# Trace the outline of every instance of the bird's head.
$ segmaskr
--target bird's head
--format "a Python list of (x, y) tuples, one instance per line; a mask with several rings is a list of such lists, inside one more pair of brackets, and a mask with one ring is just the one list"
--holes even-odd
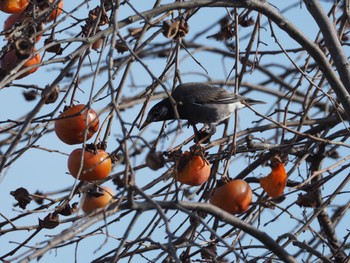
[(174, 112), (173, 107), (169, 99), (164, 99), (152, 107), (150, 111), (149, 111), (146, 119), (139, 129), (141, 130), (149, 124), (153, 122), (162, 121), (173, 119), (174, 119)]

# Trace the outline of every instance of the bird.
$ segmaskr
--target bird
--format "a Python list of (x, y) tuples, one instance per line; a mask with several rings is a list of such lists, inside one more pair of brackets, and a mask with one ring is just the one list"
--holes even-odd
[(214, 134), (216, 130), (215, 126), (221, 122), (229, 118), (233, 112), (245, 107), (246, 105), (263, 104), (264, 102), (244, 97), (215, 86), (204, 83), (194, 82), (179, 84), (171, 94), (171, 96), (175, 103), (171, 102), (170, 98), (166, 98), (159, 102), (151, 108), (144, 122), (140, 127), (140, 131), (149, 124), (154, 122), (170, 120), (177, 120), (177, 115), (174, 109), (176, 107), (179, 119), (188, 120), (190, 124), (194, 126), (195, 124), (200, 123), (207, 125), (210, 134)]

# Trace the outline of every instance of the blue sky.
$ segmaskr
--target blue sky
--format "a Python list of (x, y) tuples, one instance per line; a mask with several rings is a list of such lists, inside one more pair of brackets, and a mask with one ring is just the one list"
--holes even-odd
[[(75, 183), (73, 178), (69, 175), (66, 167), (67, 157), (71, 151), (78, 147), (66, 145), (58, 140), (53, 132), (45, 134), (38, 142), (35, 147), (27, 151), (12, 165), (3, 172), (0, 184), (1, 213), (7, 217), (11, 218), (23, 212), (18, 208), (13, 208), (14, 199), (8, 193), (19, 187), (26, 187), (32, 194), (37, 190), (46, 192), (57, 191), (71, 187)], [(87, 262), (112, 249), (119, 243), (118, 239), (123, 234), (131, 216), (127, 216), (117, 223), (107, 229), (102, 227), (101, 232), (108, 231), (109, 238), (106, 240), (105, 234), (99, 233), (79, 243), (77, 257), (77, 262)], [(0, 90), (0, 121), (25, 117), (28, 111), (34, 107), (37, 101), (29, 102), (25, 101), (22, 95), (24, 89), (19, 87), (9, 87)], [(212, 56), (209, 52), (200, 52), (192, 54), (207, 71), (210, 79), (225, 79), (234, 62), (232, 59)], [(52, 81), (60, 72), (61, 64), (54, 64), (40, 68), (36, 73), (14, 83), (38, 85), (43, 88)], [(226, 10), (217, 8), (211, 9), (207, 8), (199, 11), (194, 18), (190, 20), (190, 34), (185, 38), (190, 39), (206, 25), (211, 23), (207, 17), (217, 19), (223, 16)], [(151, 79), (143, 67), (135, 63), (127, 80), (128, 84), (140, 85), (139, 89), (127, 89), (123, 92), (123, 96), (133, 96), (139, 93), (141, 89), (151, 84)], [(296, 17), (295, 12), (285, 12), (286, 17), (312, 39), (317, 34), (315, 23), (311, 20), (304, 7), (301, 7)], [(180, 57), (185, 58), (180, 69), (184, 81), (205, 81), (207, 76), (194, 60), (188, 58), (186, 52), (182, 51)], [(75, 246), (71, 245), (49, 252), (43, 257), (42, 262), (73, 262)], [(26, 238), (32, 233), (24, 230), (10, 233), (0, 237), (0, 255), (4, 254), (17, 245), (8, 241), (19, 242)], [(160, 176), (161, 172), (157, 172), (147, 169), (135, 173), (137, 186), (141, 187)], [(37, 243), (59, 233), (72, 223), (67, 223), (49, 231), (44, 231), (30, 241), (29, 245), (43, 245)], [(280, 224), (269, 224), (263, 229), (276, 239), (287, 226), (283, 222), (289, 218), (284, 214), (279, 220)], [(76, 97), (79, 102), (84, 103), (88, 101), (92, 84), (92, 77), (79, 84), (81, 90)], [(115, 120), (107, 150), (111, 151), (119, 146), (117, 139), (123, 138), (119, 123)], [(252, 112), (245, 108), (240, 113), (240, 120), (252, 120), (240, 122), (239, 130), (252, 126), (252, 121), (260, 119)], [(265, 30), (261, 29), (261, 39), (267, 46), (261, 45), (261, 50), (274, 50), (279, 49), (272, 39), (267, 25)], [(38, 218), (43, 218), (47, 213), (52, 211), (52, 207), (47, 211), (27, 217), (15, 222), (16, 226), (36, 225)], [(146, 59), (145, 62), (155, 75), (159, 75), (165, 66), (166, 60)], [(298, 47), (299, 46), (275, 26), (274, 30), (285, 49)], [(234, 169), (230, 169), (230, 174), (232, 178), (248, 164), (248, 159), (241, 158), (234, 162)], [(139, 105), (120, 113), (125, 120), (132, 122), (136, 117), (140, 109)], [(144, 138), (154, 137), (161, 126), (161, 123), (154, 123), (145, 133)], [(154, 1), (138, 1), (136, 6), (139, 11), (150, 9)], [(259, 177), (269, 173), (270, 169), (266, 167), (262, 167), (249, 176)], [(57, 39), (63, 39), (74, 36), (79, 29), (69, 29), (69, 34), (56, 34)], [(95, 87), (102, 87), (108, 78), (104, 72), (96, 80)], [(282, 10), (289, 5), (290, 1), (277, 1), (268, 1)], [(77, 18), (86, 18), (87, 10), (85, 5), (73, 15)], [(183, 133), (173, 145), (177, 145), (193, 131), (184, 127)], [(225, 47), (221, 44), (212, 39), (201, 38), (195, 41), (205, 41), (211, 46)], [(52, 112), (58, 104), (44, 106), (39, 116)], [(264, 222), (267, 222), (279, 212), (278, 208), (277, 210), (264, 213)], [(120, 19), (130, 16), (131, 10), (124, 6), (119, 14)], [(253, 92), (248, 95), (273, 103), (272, 98), (267, 96), (260, 98), (261, 93)], [(307, 167), (301, 166), (299, 171), (293, 173), (291, 178), (295, 180), (302, 174), (307, 171)], [(92, 75), (95, 69), (94, 65), (84, 68), (82, 75)], [(75, 3), (66, 0), (64, 10), (68, 12), (75, 8)], [(256, 72), (253, 76), (255, 84), (263, 81), (264, 76)], [(185, 215), (176, 215), (172, 221), (173, 226), (178, 225)], [(132, 240), (145, 225), (141, 224), (129, 235)], [(69, 18), (55, 30), (63, 29), (75, 20)], [(106, 100), (102, 100), (95, 103), (96, 110), (102, 109)], [(60, 85), (63, 89), (69, 87), (70, 79), (64, 79)], [(268, 64), (271, 58), (267, 55), (261, 58), (261, 64)], [(0, 13), (0, 25), (4, 24), (7, 14)], [(90, 60), (95, 61), (100, 54), (92, 51)], [(164, 229), (159, 229), (160, 242), (165, 242), (163, 233)], [(123, 170), (122, 165), (114, 167), (112, 174)], [(143, 215), (144, 222), (154, 215), (148, 212)], [(95, 7), (101, 1), (89, 1), (89, 7)], [(135, 165), (144, 162), (145, 152), (136, 162)], [(103, 224), (101, 222), (88, 229), (85, 234)], [(219, 28), (210, 29), (207, 35), (215, 34)], [(286, 65), (290, 64), (286, 57), (279, 56)], [(26, 209), (35, 209), (36, 205), (33, 201)], [(116, 87), (121, 79), (119, 74), (114, 81)], [(334, 189), (331, 183), (337, 183), (335, 178), (330, 184), (329, 193)], [(340, 231), (344, 231), (347, 226), (342, 221), (343, 226), (339, 227)], [(45, 36), (36, 46), (42, 47)], [(345, 200), (341, 196), (335, 201), (340, 203)], [(265, 106), (257, 106), (257, 110), (266, 110)], [(165, 141), (163, 151), (169, 145), (170, 141)], [(5, 45), (6, 41), (0, 37), (1, 46)], [(104, 112), (100, 117), (100, 121), (107, 117)], [(303, 211), (292, 210), (297, 216)], [(135, 23), (129, 27), (137, 27), (143, 25)], [(171, 80), (165, 84), (171, 89)], [(289, 199), (282, 204), (287, 208)], [(143, 259), (135, 258), (135, 262), (142, 262)], [(213, 139), (218, 138), (221, 127)], [(50, 59), (50, 55), (45, 55), (44, 60)], [(105, 184), (113, 188), (111, 181)], [(69, 48), (71, 50), (80, 44), (76, 44)], [(163, 5), (173, 1), (162, 1)], [(233, 117), (229, 122), (233, 128)], [(102, 249), (95, 252), (102, 243)], [(125, 27), (120, 33), (126, 34)], [(241, 51), (245, 48), (243, 40)], [(75, 197), (74, 201), (79, 201), (79, 197)], [(256, 183), (252, 188), (259, 188)], [(1, 139), (7, 137), (0, 134)], [(22, 143), (18, 148), (25, 147)], [(201, 74), (191, 74), (197, 71)], [(293, 1), (297, 5), (300, 1)], [(175, 127), (175, 123), (168, 126)], [(21, 249), (21, 253), (28, 249)], [(138, 134), (137, 129), (133, 134)], [(326, 162), (325, 167), (330, 164)]]

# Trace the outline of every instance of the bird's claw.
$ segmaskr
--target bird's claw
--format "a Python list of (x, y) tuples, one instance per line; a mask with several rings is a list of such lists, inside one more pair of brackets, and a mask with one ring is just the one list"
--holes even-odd
[(204, 128), (204, 131), (208, 134), (212, 135), (215, 134), (216, 130), (216, 129), (215, 125), (211, 124), (207, 124)]

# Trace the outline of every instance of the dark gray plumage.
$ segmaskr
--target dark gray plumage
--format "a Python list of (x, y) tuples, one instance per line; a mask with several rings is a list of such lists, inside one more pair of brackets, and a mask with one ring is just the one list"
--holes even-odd
[[(246, 104), (251, 105), (265, 103), (238, 95), (236, 95), (224, 89), (212, 86), (208, 84), (191, 82), (178, 85), (174, 90), (171, 95), (175, 102), (178, 114), (180, 119), (188, 120), (191, 124), (202, 123), (206, 124), (215, 130), (215, 125), (230, 117), (232, 113), (246, 106)], [(174, 108), (169, 98), (166, 98), (151, 108), (144, 123), (141, 125), (140, 129), (142, 129), (150, 123), (160, 121), (176, 119)]]

